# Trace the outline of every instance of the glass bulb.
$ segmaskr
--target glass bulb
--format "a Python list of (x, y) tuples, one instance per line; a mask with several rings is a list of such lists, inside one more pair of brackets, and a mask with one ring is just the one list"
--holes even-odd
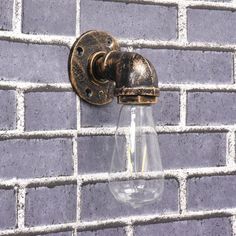
[[(122, 105), (120, 112), (115, 137), (115, 144), (110, 171), (109, 176), (109, 188), (115, 198), (119, 201), (130, 204), (134, 208), (140, 207), (147, 204), (155, 201), (161, 197), (163, 191), (164, 179), (157, 134), (155, 128), (152, 112), (152, 106), (144, 105)], [(117, 172), (123, 172), (118, 174), (118, 178), (124, 174), (124, 178), (116, 179), (113, 174)], [(151, 174), (155, 174), (155, 179), (147, 179), (146, 176)]]

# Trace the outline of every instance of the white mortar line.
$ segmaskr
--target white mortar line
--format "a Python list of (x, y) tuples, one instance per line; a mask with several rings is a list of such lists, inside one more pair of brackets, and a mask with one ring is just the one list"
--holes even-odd
[(72, 232), (72, 236), (77, 236), (77, 228), (75, 227)]
[(146, 48), (150, 48), (157, 49), (162, 48), (169, 49), (173, 49), (194, 50), (216, 51), (227, 52), (227, 51), (231, 52), (235, 51), (236, 47), (236, 45), (234, 44), (222, 44), (216, 43), (210, 42), (212, 43), (206, 42), (192, 42), (184, 43), (177, 41), (165, 41), (157, 40), (137, 39), (132, 39), (118, 38), (118, 43), (122, 46), (132, 46), (135, 48), (141, 48), (139, 47)]
[(17, 33), (10, 31), (0, 31), (0, 39), (3, 39), (11, 41), (22, 42), (28, 43), (47, 44), (55, 44), (59, 46), (62, 45), (70, 47), (72, 46), (76, 38), (75, 37), (67, 36), (47, 35), (35, 35), (31, 34)]
[[(73, 91), (72, 87), (70, 83), (34, 83), (28, 82), (8, 81), (0, 81), (0, 88), (3, 89), (15, 89), (17, 88), (23, 91), (28, 91), (26, 92), (33, 91)], [(159, 86), (161, 90), (174, 91), (184, 89), (182, 90), (191, 91), (226, 91), (224, 92), (236, 91), (236, 84), (161, 84), (160, 82)]]
[[(208, 125), (200, 126), (199, 125), (193, 126), (182, 126), (178, 125), (176, 126), (156, 126), (156, 131), (159, 133), (176, 133), (195, 132), (225, 132), (235, 128), (235, 126), (233, 125), (213, 126), (206, 126)], [(115, 133), (116, 128), (114, 127), (100, 127), (96, 128), (81, 128), (78, 132), (79, 135), (114, 135)]]
[(129, 225), (125, 227), (126, 236), (134, 236), (134, 229), (132, 225)]
[(17, 224), (19, 229), (21, 229), (25, 227), (25, 201), (26, 193), (26, 189), (24, 188), (19, 187), (17, 191), (18, 195), (17, 193), (17, 220), (18, 224)]
[(235, 2), (212, 2), (200, 1), (188, 0), (190, 1), (182, 0), (106, 0), (104, 1), (115, 2), (123, 2), (127, 3), (127, 2), (131, 3), (148, 4), (165, 5), (169, 5), (174, 6), (185, 2), (187, 7), (191, 7), (213, 9), (232, 10), (234, 10), (236, 7)]
[[(227, 167), (223, 166), (225, 167), (215, 167), (195, 168), (179, 169), (165, 170), (164, 172), (165, 178), (174, 178), (179, 179), (180, 176), (193, 177), (206, 176), (227, 175), (235, 175), (236, 173), (236, 167)], [(129, 173), (125, 172), (118, 172), (120, 173), (116, 173), (108, 175), (108, 173), (85, 174), (79, 176), (79, 177), (83, 183), (89, 183), (106, 182), (109, 180), (107, 179), (116, 180), (138, 179), (142, 178), (143, 179), (155, 179), (160, 174), (157, 172), (150, 172), (142, 174), (143, 173), (139, 173), (135, 175), (130, 175)]]
[[(35, 83), (29, 82), (11, 81), (0, 81), (0, 88), (5, 89), (15, 89), (17, 88), (23, 91), (73, 91), (72, 87), (68, 79), (68, 83)], [(9, 80), (15, 78), (6, 78)], [(1, 76), (0, 78), (1, 80)]]
[(31, 233), (35, 234), (42, 233), (47, 233), (65, 231), (73, 230), (73, 227), (76, 228), (76, 224), (74, 223), (67, 223), (63, 224), (48, 225), (32, 227), (27, 227), (20, 229), (12, 229), (0, 231), (0, 235), (3, 236), (10, 236), (8, 235), (14, 236), (19, 234), (20, 235), (27, 235)]
[(22, 29), (22, 0), (14, 0), (13, 9), (13, 13), (12, 26), (13, 32), (17, 34), (17, 33), (21, 33)]
[[(77, 185), (76, 186), (76, 203), (77, 201), (76, 206), (76, 222), (78, 221), (79, 207), (80, 203), (79, 198), (80, 187), (79, 189), (77, 178), (78, 180), (78, 160), (77, 145), (78, 147), (77, 142), (77, 132), (75, 132), (75, 134), (72, 140), (73, 153), (72, 157), (73, 155), (73, 160), (74, 166), (73, 164), (74, 172), (74, 177), (76, 180)], [(75, 231), (77, 231), (76, 227), (74, 230)]]
[(185, 172), (184, 174), (180, 174), (182, 175), (178, 178), (179, 184), (179, 206), (180, 214), (184, 214), (186, 213), (187, 205), (187, 176)]
[(235, 134), (235, 130), (231, 130), (233, 131), (228, 132), (226, 138), (226, 142), (227, 144), (226, 149), (227, 147), (226, 154), (226, 165), (230, 167), (234, 166), (236, 165), (235, 160), (235, 137), (236, 139)]
[(180, 3), (178, 6), (178, 40), (182, 43), (186, 44), (187, 42), (187, 9), (185, 3), (184, 1), (184, 3)]
[(196, 211), (191, 211), (187, 212), (184, 214), (179, 214), (168, 212), (170, 213), (162, 214), (158, 213), (158, 214), (139, 216), (141, 215), (125, 217), (121, 217), (117, 219), (100, 220), (96, 221), (86, 222), (84, 221), (77, 226), (83, 229), (87, 229), (85, 228), (91, 229), (95, 227), (112, 226), (112, 225), (117, 226), (115, 225), (122, 226), (126, 226), (130, 224), (129, 222), (131, 222), (136, 225), (139, 224), (146, 224), (162, 222), (174, 221), (178, 220), (197, 219), (208, 218), (208, 217), (231, 216), (235, 214), (236, 209), (235, 208), (231, 209), (216, 210)]
[(187, 113), (186, 108), (187, 110), (187, 94), (186, 90), (182, 89), (181, 88), (180, 95), (180, 126), (186, 126), (186, 121)]
[(66, 138), (69, 137), (73, 137), (76, 130), (67, 130), (43, 131), (26, 131), (26, 132), (15, 130), (17, 131), (0, 131), (0, 141), (2, 137), (2, 139), (11, 138), (49, 138), (53, 138), (62, 137)]
[(76, 217), (76, 221), (78, 224), (81, 220), (81, 196), (82, 182), (78, 176), (77, 181), (77, 209), (76, 213), (77, 212)]
[(233, 215), (231, 218), (232, 234), (232, 236), (236, 236), (236, 215)]
[(72, 156), (73, 162), (74, 176), (77, 177), (78, 175), (78, 161), (77, 146), (77, 134), (75, 131), (75, 134), (73, 138), (72, 139)]
[(16, 126), (18, 131), (24, 131), (24, 117), (25, 113), (24, 100), (24, 92), (19, 89), (16, 89), (16, 120), (17, 118), (16, 122)]
[[(74, 133), (77, 132), (78, 135), (81, 136), (96, 135), (94, 136), (107, 135), (114, 135), (115, 133), (116, 127), (100, 127), (96, 128), (80, 128), (78, 131), (74, 130), (60, 130), (42, 131), (24, 131), (26, 132), (16, 130), (2, 131), (0, 131), (0, 140), (2, 139), (21, 138), (55, 138), (60, 137), (69, 138), (74, 137)], [(210, 132), (208, 133), (215, 132), (222, 132), (224, 133), (230, 131), (234, 129), (235, 131), (236, 127), (233, 125), (211, 126), (200, 126), (196, 125), (196, 126), (156, 126), (156, 129), (158, 133), (181, 133), (204, 132)]]
[(60, 176), (58, 177), (51, 177), (37, 178), (19, 179), (13, 178), (8, 180), (4, 179), (0, 179), (0, 186), (6, 187), (19, 186), (22, 188), (28, 187), (41, 186), (53, 185), (70, 184), (76, 182), (77, 179), (73, 176)]
[(234, 52), (233, 57), (233, 83), (236, 84), (236, 52)]
[(224, 92), (236, 91), (236, 84), (159, 84), (160, 89), (163, 90), (180, 90), (182, 89), (188, 91), (226, 91)]
[[(70, 83), (33, 83), (29, 82), (7, 81), (0, 81), (0, 89), (15, 89), (17, 88), (23, 91), (28, 91), (26, 92), (33, 91), (73, 91), (72, 87)], [(222, 91), (229, 92), (231, 91), (236, 92), (236, 84), (161, 84), (160, 82), (159, 86), (161, 90), (166, 91), (175, 91), (183, 89), (183, 90), (190, 91)]]
[(80, 18), (80, 0), (76, 0), (76, 37), (80, 36), (81, 32), (80, 31), (80, 21), (81, 23)]
[[(198, 42), (184, 43), (177, 41), (164, 41), (156, 40), (136, 39), (132, 39), (118, 38), (118, 42), (119, 42), (121, 46), (143, 47), (146, 48), (167, 48), (171, 49), (198, 50), (219, 51), (228, 52), (226, 51), (232, 52), (236, 50), (236, 44), (224, 44), (204, 42)], [(46, 44), (55, 44), (59, 46), (62, 45), (66, 46), (71, 47), (76, 39), (76, 37), (52, 35), (32, 35), (20, 33), (16, 34), (10, 31), (0, 31), (0, 39), (3, 39), (12, 41), (29, 43)]]
[[(114, 173), (109, 175), (106, 171), (103, 173), (82, 174), (77, 177), (73, 176), (66, 176), (52, 177), (25, 179), (16, 179), (16, 178), (8, 180), (4, 179), (0, 179), (0, 186), (5, 187), (20, 186), (21, 188), (30, 187), (44, 186), (53, 185), (70, 184), (74, 183), (78, 180), (78, 184), (85, 183), (83, 184), (103, 182), (107, 182), (109, 178), (113, 180), (117, 180), (138, 179), (153, 179), (157, 177), (161, 173), (155, 172), (151, 172), (132, 174), (125, 172)], [(225, 167), (215, 167), (195, 168), (177, 169), (165, 170), (164, 174), (166, 178), (174, 178), (178, 179), (188, 177), (210, 176), (225, 175), (236, 175), (236, 166), (229, 167), (223, 166)]]
[(32, 227), (21, 229), (13, 229), (0, 231), (0, 236), (7, 235), (12, 235), (31, 233), (46, 233), (63, 231), (67, 230), (71, 230), (76, 227), (79, 229), (83, 230), (98, 229), (104, 227), (108, 228), (109, 227), (116, 227), (129, 226), (130, 222), (133, 224), (148, 224), (153, 223), (174, 221), (179, 220), (196, 219), (200, 219), (214, 217), (224, 217), (231, 216), (235, 215), (236, 209), (235, 208), (231, 209), (215, 210), (208, 211), (210, 210), (204, 211), (190, 211), (185, 214), (171, 213), (171, 212), (163, 214), (157, 213), (159, 214), (147, 215), (140, 215), (124, 217), (117, 218), (105, 220), (84, 221), (79, 223), (68, 223), (62, 224), (48, 225)]
[(77, 129), (78, 131), (81, 127), (81, 104), (80, 106), (81, 102), (79, 96), (76, 96), (76, 104), (77, 118)]

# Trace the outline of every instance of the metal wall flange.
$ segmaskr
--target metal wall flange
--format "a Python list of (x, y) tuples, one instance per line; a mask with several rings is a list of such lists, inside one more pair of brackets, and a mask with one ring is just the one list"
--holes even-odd
[(91, 61), (102, 55), (100, 53), (106, 54), (111, 51), (116, 50), (121, 50), (116, 40), (111, 36), (105, 32), (97, 31), (88, 31), (80, 36), (75, 42), (72, 48), (69, 59), (69, 76), (73, 87), (77, 93), (82, 99), (91, 104), (98, 105), (104, 105), (109, 103), (113, 100), (114, 94), (114, 81), (109, 80), (105, 77), (98, 80), (94, 77), (92, 67), (90, 69)]

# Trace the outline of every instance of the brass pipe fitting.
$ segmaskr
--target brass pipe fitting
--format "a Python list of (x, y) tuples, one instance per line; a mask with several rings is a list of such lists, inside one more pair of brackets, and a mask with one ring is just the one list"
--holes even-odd
[[(101, 105), (112, 101), (113, 96), (117, 96), (118, 100), (118, 103), (129, 104), (141, 104), (149, 105), (157, 102), (157, 98), (159, 95), (159, 89), (157, 86), (157, 76), (153, 65), (145, 58), (138, 53), (130, 52), (121, 52), (117, 43), (111, 36), (104, 32), (90, 31), (80, 37), (76, 42), (71, 52), (69, 68), (70, 72), (70, 79), (73, 86), (81, 98), (92, 104)], [(78, 49), (83, 51), (83, 55), (78, 55)], [(84, 80), (80, 81), (82, 77)]]

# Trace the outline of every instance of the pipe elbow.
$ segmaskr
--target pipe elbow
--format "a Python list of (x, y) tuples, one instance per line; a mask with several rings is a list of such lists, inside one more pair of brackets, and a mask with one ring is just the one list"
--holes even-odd
[(120, 88), (124, 87), (126, 88), (145, 87), (149, 87), (158, 86), (157, 77), (156, 72), (152, 64), (145, 58), (138, 53), (130, 52), (120, 52), (114, 51), (109, 53), (106, 57), (104, 61), (104, 66), (107, 76), (112, 80), (116, 81), (116, 88)]
[(156, 72), (152, 64), (145, 58), (141, 55), (137, 53), (131, 52), (112, 51), (97, 59), (94, 67), (97, 78), (104, 78), (115, 82), (115, 89), (114, 93), (118, 98), (119, 103), (132, 103), (132, 99), (136, 103), (142, 103), (140, 100), (146, 99), (142, 102), (150, 103), (150, 101), (156, 102), (156, 98), (159, 94), (158, 81)]

